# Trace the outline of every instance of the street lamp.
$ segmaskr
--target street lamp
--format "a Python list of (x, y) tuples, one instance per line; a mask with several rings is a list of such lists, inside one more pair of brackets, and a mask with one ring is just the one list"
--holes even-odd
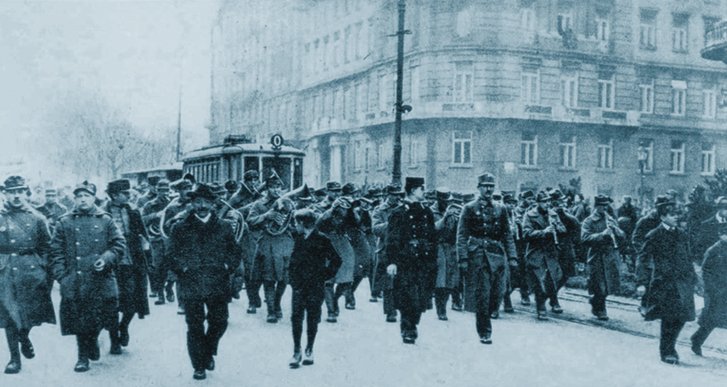
[(646, 149), (643, 144), (640, 144), (637, 150), (637, 157), (639, 165), (640, 177), (639, 200), (642, 209), (644, 209), (644, 171), (648, 157), (648, 153)]

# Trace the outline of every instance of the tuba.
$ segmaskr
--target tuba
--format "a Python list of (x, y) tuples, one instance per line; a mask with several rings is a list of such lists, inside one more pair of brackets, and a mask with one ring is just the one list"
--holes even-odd
[(309, 191), (306, 183), (304, 185), (283, 195), (276, 200), (273, 205), (273, 210), (282, 216), (268, 222), (265, 228), (267, 233), (273, 236), (279, 236), (286, 232), (292, 220), (295, 209), (295, 205), (293, 199)]
[(245, 223), (244, 217), (241, 212), (236, 209), (230, 205), (227, 201), (221, 200), (223, 207), (227, 209), (230, 212), (234, 214), (234, 219), (226, 217), (223, 220), (227, 221), (229, 218), (235, 234), (235, 241), (239, 243), (243, 237), (246, 224)]

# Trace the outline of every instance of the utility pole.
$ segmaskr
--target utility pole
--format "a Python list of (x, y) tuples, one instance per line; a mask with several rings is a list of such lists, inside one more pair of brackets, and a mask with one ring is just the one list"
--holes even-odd
[(402, 149), (401, 140), (402, 112), (407, 112), (411, 110), (411, 106), (403, 106), (403, 71), (404, 49), (404, 36), (412, 32), (405, 29), (405, 0), (398, 0), (398, 29), (395, 35), (397, 38), (397, 71), (396, 92), (395, 115), (394, 154), (393, 160), (392, 183), (401, 184), (402, 173), (401, 170), (401, 153)]

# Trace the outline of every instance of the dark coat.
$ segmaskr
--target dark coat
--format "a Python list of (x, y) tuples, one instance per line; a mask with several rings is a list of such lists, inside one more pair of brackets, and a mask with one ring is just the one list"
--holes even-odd
[(702, 274), (704, 282), (704, 297), (705, 305), (699, 318), (699, 325), (707, 327), (715, 327), (727, 329), (727, 244), (721, 240), (717, 242), (706, 251), (702, 265)]
[(707, 249), (719, 240), (719, 233), (721, 228), (727, 228), (727, 223), (721, 223), (720, 224), (715, 214), (701, 223), (699, 227), (698, 238), (696, 238), (697, 246), (692, 246), (695, 257), (703, 257)]
[(637, 255), (636, 266), (636, 281), (637, 285), (647, 286), (650, 281), (653, 268), (653, 262), (643, 253), (643, 248), (646, 236), (648, 233), (660, 225), (661, 221), (656, 210), (653, 210), (638, 220), (634, 229), (631, 238), (633, 248)]
[[(249, 266), (253, 277), (266, 281), (287, 282), (290, 257), (294, 243), (290, 230), (290, 224), (283, 230), (274, 234), (267, 232), (274, 226), (272, 220), (264, 218), (264, 214), (275, 205), (276, 201), (265, 196), (251, 205), (246, 219), (251, 231), (259, 236), (256, 254)], [(283, 199), (287, 208), (294, 208), (292, 201)]]
[(304, 235), (296, 235), (290, 263), (290, 285), (293, 290), (302, 290), (306, 296), (318, 300), (323, 300), (324, 296), (324, 283), (335, 276), (341, 264), (341, 259), (336, 252), (329, 239), (318, 231), (314, 231), (306, 239)]
[(231, 227), (212, 213), (206, 224), (200, 221), (195, 214), (190, 212), (179, 222), (172, 227), (169, 243), (168, 254), (171, 270), (178, 276), (179, 290), (179, 298), (184, 301), (231, 300), (230, 278), (240, 263), (242, 252), (240, 246), (236, 241)]
[(372, 233), (377, 237), (374, 254), (375, 266), (373, 283), (372, 285), (374, 293), (379, 293), (385, 289), (389, 289), (393, 286), (393, 282), (386, 272), (385, 243), (389, 219), (391, 212), (396, 208), (385, 201), (372, 211)]
[(50, 294), (52, 284), (49, 267), (50, 234), (43, 216), (26, 205), (22, 208), (14, 208), (7, 205), (0, 209), (0, 328), (11, 326), (26, 329), (45, 323), (55, 324), (56, 320)]
[(316, 224), (317, 229), (328, 237), (334, 248), (341, 259), (342, 263), (335, 277), (335, 283), (352, 283), (356, 266), (356, 252), (353, 245), (351, 235), (358, 232), (355, 220), (350, 212), (343, 209), (330, 208), (321, 214)]
[[(614, 294), (620, 291), (620, 273), (621, 257), (618, 249), (614, 247), (614, 240), (607, 232), (607, 223), (606, 219), (595, 211), (582, 223), (581, 234), (581, 241), (588, 250), (588, 256), (587, 261), (590, 273), (589, 278), (589, 292), (592, 294)], [(625, 233), (619, 228), (615, 226), (614, 233), (619, 247), (625, 243)]]
[(457, 212), (452, 212), (445, 219), (446, 210), (441, 212), (436, 203), (431, 207), (434, 216), (438, 242), (437, 247), (437, 269), (436, 288), (454, 289), (460, 284), (460, 276), (457, 258), (456, 245), (456, 235), (459, 216)]
[(393, 288), (394, 296), (394, 304), (397, 309), (411, 309), (423, 311), (427, 309), (435, 283), (436, 275), (436, 235), (434, 225), (434, 218), (430, 209), (417, 202), (406, 201), (395, 209), (390, 215), (385, 244), (387, 266), (394, 263), (397, 267), (397, 274), (394, 278)]
[(47, 202), (37, 208), (37, 211), (41, 213), (48, 221), (48, 225), (52, 233), (55, 227), (57, 220), (69, 210), (61, 204), (57, 202)]
[[(116, 224), (124, 235), (129, 256), (125, 255), (120, 259), (116, 268), (116, 277), (119, 290), (119, 311), (123, 313), (135, 313), (141, 318), (149, 314), (147, 259), (144, 246), (148, 241), (148, 236), (140, 212), (128, 205), (121, 207), (127, 212), (129, 219), (129, 231), (124, 230), (122, 225)], [(109, 214), (112, 210), (110, 202), (104, 209)]]
[[(525, 257), (526, 264), (528, 269), (538, 281), (535, 285), (539, 286), (542, 293), (545, 293), (547, 288), (546, 281), (552, 281), (552, 289), (558, 289), (558, 285), (563, 276), (563, 272), (558, 260), (559, 252), (556, 246), (554, 236), (552, 232), (546, 232), (545, 230), (549, 225), (550, 220), (546, 218), (547, 214), (543, 214), (539, 211), (538, 207), (534, 207), (525, 214), (522, 221), (523, 233), (523, 237), (527, 242)], [(563, 237), (564, 233), (560, 233), (559, 238)]]
[(649, 287), (649, 292), (644, 296), (642, 312), (647, 321), (650, 320), (668, 318), (683, 321), (691, 321), (695, 319), (694, 289), (696, 278), (688, 243), (688, 236), (684, 231), (677, 229), (668, 230), (664, 227), (660, 226), (648, 233), (645, 240), (644, 251), (654, 263), (654, 268)]
[[(53, 276), (61, 284), (61, 304), (60, 311), (61, 331), (63, 335), (70, 335), (96, 332), (100, 329), (114, 327), (118, 319), (116, 306), (118, 295), (118, 288), (114, 270), (127, 245), (121, 231), (108, 213), (94, 207), (88, 213), (75, 209), (59, 219), (51, 245), (52, 268)], [(94, 263), (101, 257), (106, 263), (104, 270), (99, 272), (94, 269)]]

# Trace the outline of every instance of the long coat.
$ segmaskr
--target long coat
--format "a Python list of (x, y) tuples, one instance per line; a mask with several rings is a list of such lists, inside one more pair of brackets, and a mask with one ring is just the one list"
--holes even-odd
[(385, 243), (386, 259), (386, 266), (394, 263), (397, 267), (397, 274), (394, 278), (393, 286), (394, 306), (400, 310), (411, 310), (424, 312), (428, 307), (435, 284), (436, 268), (436, 236), (434, 226), (434, 218), (430, 209), (417, 202), (406, 201), (394, 209), (390, 216)]
[[(97, 207), (93, 207), (90, 211), (86, 212), (75, 209), (59, 219), (51, 245), (52, 268), (53, 276), (61, 285), (61, 297), (60, 318), (62, 335), (71, 335), (97, 332), (102, 328), (111, 328), (116, 326), (118, 317), (118, 288), (114, 270), (127, 245), (121, 231), (116, 225), (110, 215)], [(94, 269), (94, 264), (99, 258), (103, 258), (106, 264), (104, 270), (99, 272)]]
[(460, 284), (460, 276), (457, 258), (456, 245), (456, 235), (459, 216), (456, 212), (453, 212), (444, 219), (445, 212), (440, 211), (436, 202), (431, 208), (434, 216), (437, 235), (437, 267), (436, 288), (454, 289)]
[[(537, 279), (537, 283), (530, 286), (539, 286), (541, 292), (546, 293), (546, 281), (552, 281), (552, 289), (558, 289), (558, 285), (563, 275), (562, 269), (558, 259), (560, 253), (555, 244), (555, 240), (552, 233), (544, 231), (549, 225), (549, 220), (539, 211), (537, 207), (534, 207), (523, 216), (523, 238), (527, 241), (527, 245), (525, 255), (526, 267)], [(563, 233), (560, 233), (559, 238), (562, 238)]]
[(316, 224), (316, 228), (330, 239), (331, 243), (342, 261), (335, 278), (335, 282), (340, 284), (353, 282), (356, 265), (356, 252), (353, 245), (351, 235), (358, 232), (356, 223), (350, 211), (342, 212), (344, 209), (328, 208), (319, 218)]
[(389, 216), (396, 206), (390, 205), (386, 200), (372, 211), (372, 233), (377, 237), (374, 254), (375, 265), (374, 272), (373, 291), (377, 294), (385, 289), (391, 289), (393, 282), (386, 272), (385, 245), (385, 241), (388, 225)]
[(335, 276), (341, 264), (341, 259), (338, 255), (327, 237), (317, 231), (313, 231), (307, 238), (303, 235), (295, 235), (295, 241), (290, 263), (290, 282), (291, 288), (295, 291), (300, 290), (310, 301), (321, 302), (324, 298), (324, 283)]
[[(252, 271), (251, 275), (258, 280), (268, 281), (287, 282), (290, 257), (294, 243), (290, 230), (290, 224), (284, 229), (276, 231), (274, 234), (269, 232), (272, 220), (263, 218), (265, 214), (276, 204), (276, 200), (264, 197), (252, 204), (249, 210), (247, 221), (251, 231), (259, 235), (256, 254), (248, 266)], [(294, 204), (288, 199), (281, 199), (282, 205), (289, 209), (294, 208)]]
[[(588, 284), (590, 294), (614, 294), (620, 290), (620, 273), (621, 257), (618, 249), (614, 247), (614, 240), (609, 234), (605, 232), (607, 228), (607, 222), (605, 217), (594, 211), (589, 217), (584, 220), (581, 229), (581, 241), (588, 250), (587, 262), (590, 274)], [(618, 228), (614, 228), (614, 234), (619, 247), (625, 243), (625, 235), (623, 231)]]
[(172, 227), (169, 243), (168, 254), (171, 270), (177, 275), (179, 286), (179, 298), (184, 301), (231, 300), (230, 278), (241, 262), (242, 250), (236, 241), (231, 227), (225, 222), (218, 219), (216, 214), (212, 213), (207, 223), (202, 222), (195, 214), (190, 212), (186, 217)]
[[(123, 225), (116, 224), (125, 236), (128, 255), (119, 260), (116, 270), (116, 277), (119, 290), (119, 311), (123, 313), (135, 313), (141, 318), (149, 314), (148, 289), (148, 270), (146, 253), (142, 245), (149, 239), (140, 212), (127, 204), (121, 207), (128, 215), (129, 222), (128, 233), (123, 229)], [(109, 213), (113, 210), (110, 203), (103, 209)]]
[(649, 287), (649, 292), (644, 296), (642, 313), (647, 321), (657, 319), (669, 318), (684, 321), (691, 321), (695, 319), (694, 289), (696, 282), (696, 276), (693, 265), (686, 232), (678, 229), (667, 230), (664, 226), (660, 226), (648, 233), (645, 239), (644, 252), (654, 263), (654, 268)]
[(727, 243), (720, 240), (713, 245), (706, 251), (702, 265), (702, 272), (704, 283), (704, 297), (705, 305), (699, 318), (699, 325), (707, 327), (717, 327), (727, 329)]
[(28, 206), (14, 208), (7, 205), (0, 209), (0, 328), (11, 326), (27, 329), (45, 323), (55, 324), (56, 320), (50, 294), (51, 286), (48, 255), (49, 251), (50, 234), (43, 216)]

